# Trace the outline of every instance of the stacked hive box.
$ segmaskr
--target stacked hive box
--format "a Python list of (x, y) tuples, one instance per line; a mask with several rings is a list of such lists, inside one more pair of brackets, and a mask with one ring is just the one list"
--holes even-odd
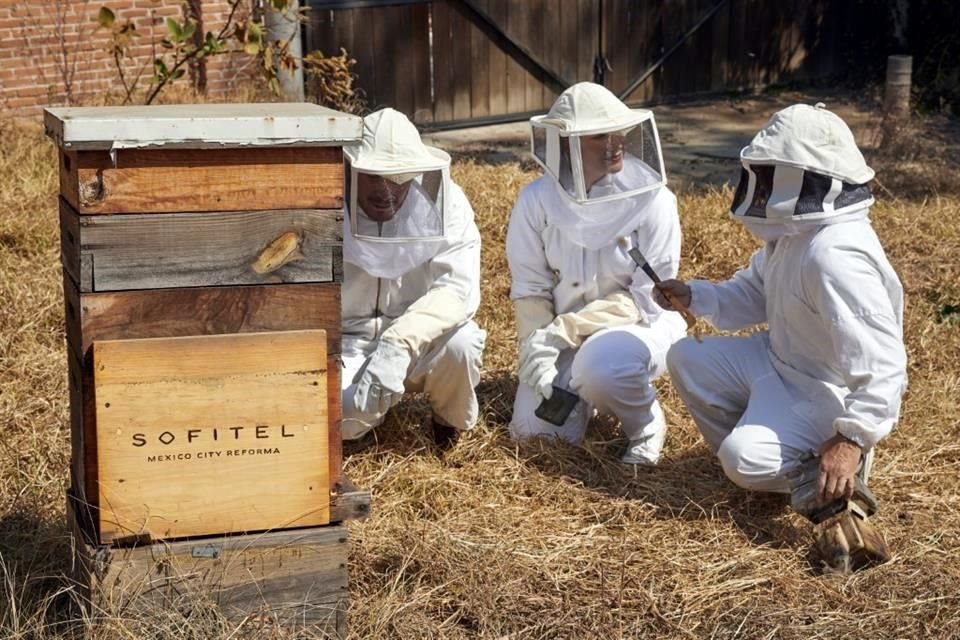
[(339, 350), (343, 176), (342, 145), (360, 139), (361, 119), (307, 104), (266, 104), (52, 109), (45, 113), (47, 132), (59, 145), (61, 238), (71, 398), (72, 480), (68, 506), (75, 529), (82, 582), (92, 601), (127, 597), (140, 592), (183, 594), (185, 580), (215, 596), (227, 614), (246, 615), (262, 608), (303, 620), (324, 618), (341, 631), (346, 584), (345, 530), (336, 523), (366, 514), (369, 495), (353, 489), (341, 472)]

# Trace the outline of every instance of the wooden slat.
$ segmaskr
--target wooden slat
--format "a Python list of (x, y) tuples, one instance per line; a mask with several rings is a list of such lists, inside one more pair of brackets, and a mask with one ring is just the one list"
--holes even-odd
[(79, 194), (79, 188), (78, 175), (79, 171), (78, 158), (78, 152), (66, 150), (62, 148), (58, 148), (60, 194)]
[[(507, 58), (507, 108), (509, 113), (521, 113), (526, 111), (526, 81), (528, 73), (524, 67), (512, 57)], [(506, 0), (506, 23), (504, 32), (513, 39), (518, 32), (522, 33), (521, 26), (523, 22), (526, 10), (522, 5), (514, 0)]]
[(415, 75), (413, 80), (414, 86), (414, 104), (413, 121), (419, 125), (433, 122), (434, 118), (433, 99), (431, 95), (432, 72), (430, 62), (430, 5), (426, 3), (420, 3), (411, 6), (412, 16), (412, 43)]
[[(640, 26), (634, 21), (629, 18), (627, 0), (608, 0), (603, 7), (603, 39), (605, 56), (611, 67), (606, 73), (606, 86), (617, 95), (630, 83), (632, 66), (630, 60), (636, 49), (642, 47), (639, 30)], [(633, 34), (637, 38), (632, 41), (632, 46), (627, 46), (628, 41)], [(587, 43), (581, 40), (581, 48), (586, 48)], [(580, 3), (582, 11), (584, 3)], [(583, 28), (581, 24), (581, 34)]]
[(577, 28), (578, 32), (576, 36), (578, 56), (577, 61), (577, 80), (582, 81), (593, 81), (593, 62), (598, 47), (597, 36), (598, 32), (597, 19), (597, 2), (593, 0), (570, 0), (570, 10), (576, 10), (579, 16)]
[[(506, 53), (497, 46), (489, 45), (488, 50), (487, 72), (489, 80), (489, 107), (491, 115), (501, 115), (507, 113), (508, 103), (508, 84), (507, 69), (508, 61)], [(483, 6), (493, 21), (503, 30), (506, 25), (506, 0), (486, 0)]]
[(471, 44), (474, 36), (478, 34), (475, 28), (460, 11), (455, 10), (451, 12), (451, 33), (454, 70), (452, 77), (453, 95), (453, 120), (465, 120), (471, 118), (471, 79), (474, 72), (472, 67)]
[[(490, 115), (490, 105), (491, 71), (488, 65), (492, 45), (489, 40), (476, 26), (470, 25), (471, 61), (470, 87), (471, 103), (471, 117), (485, 117)], [(481, 0), (476, 3), (485, 13), (488, 9), (488, 2)]]
[(68, 351), (68, 371), (70, 390), (71, 471), (71, 486), (76, 494), (91, 512), (96, 509), (98, 500), (97, 481), (97, 453), (94, 426), (95, 395), (92, 380), (92, 370), (85, 369), (85, 363), (72, 352)]
[[(373, 47), (374, 57), (376, 95), (374, 103), (370, 105), (373, 110), (385, 107), (395, 107), (397, 103), (397, 83), (402, 80), (397, 72), (396, 57), (399, 51), (398, 40), (399, 34), (394, 35), (393, 7), (385, 6), (381, 7), (356, 10), (354, 29), (354, 40), (363, 37), (368, 39)], [(402, 81), (409, 81), (404, 72)]]
[(59, 201), (59, 222), (61, 253), (61, 262), (64, 271), (74, 283), (87, 282), (92, 284), (92, 263), (88, 260), (86, 264), (88, 269), (81, 273), (80, 223), (81, 218), (62, 197)]
[(105, 543), (144, 534), (159, 539), (317, 525), (329, 523), (326, 335), (322, 330), (95, 342), (93, 347), (100, 541)]
[(393, 74), (394, 98), (390, 104), (393, 108), (406, 114), (412, 119), (415, 111), (415, 89), (420, 80), (417, 76), (416, 49), (413, 39), (414, 38), (413, 23), (414, 5), (402, 5), (391, 7), (385, 7), (381, 10), (393, 26), (387, 38), (391, 43), (385, 51), (391, 55), (395, 65), (395, 69), (401, 69), (405, 72)]
[(329, 354), (337, 355), (340, 351), (340, 287), (335, 284), (304, 284), (150, 290), (80, 294), (74, 284), (68, 282), (65, 286), (67, 305), (67, 329), (68, 341), (78, 358), (83, 356), (94, 341), (297, 330), (322, 329), (327, 332)]
[[(116, 215), (112, 216), (84, 216), (79, 219), (80, 255), (75, 254), (75, 243), (64, 247), (63, 263), (71, 277), (77, 277), (81, 292), (249, 284), (335, 281), (341, 251), (342, 215), (340, 211), (290, 210), (284, 211), (256, 212)], [(61, 198), (61, 219), (77, 215)], [(68, 220), (63, 223), (70, 228), (74, 222)]]
[(730, 28), (731, 2), (728, 1), (724, 7), (714, 16), (711, 27), (713, 48), (714, 54), (711, 58), (711, 90), (718, 92), (727, 89), (729, 69), (730, 44), (729, 33)]
[(459, 70), (454, 67), (454, 60), (451, 36), (452, 22), (454, 11), (447, 2), (434, 2), (430, 4), (432, 15), (434, 69), (435, 107), (435, 121), (440, 122), (449, 121), (453, 119), (454, 86), (453, 81), (454, 74)]
[(76, 173), (75, 180), (61, 177), (61, 193), (77, 211), (83, 214), (145, 213), (216, 211), (240, 211), (254, 209), (338, 208), (342, 206), (343, 178), (342, 154), (340, 147), (308, 147), (302, 148), (230, 149), (123, 149), (115, 151), (116, 161), (106, 151), (82, 151), (76, 153), (70, 171)]
[(99, 545), (92, 541), (82, 519), (78, 517), (76, 500), (68, 499), (68, 520), (73, 537), (74, 557), (74, 575), (84, 607), (100, 616), (123, 613), (127, 615), (159, 607), (182, 608), (185, 604), (209, 602), (217, 605), (226, 619), (238, 621), (263, 612), (274, 616), (292, 632), (309, 625), (311, 632), (334, 638), (344, 638), (346, 633), (346, 610), (348, 602), (347, 533), (345, 526), (336, 525), (296, 530), (139, 545), (125, 548)]
[[(715, 56), (719, 57), (723, 55), (722, 51), (716, 47), (713, 35), (713, 21), (719, 20), (720, 16), (718, 11), (710, 17), (709, 22), (702, 25), (689, 42), (689, 53), (691, 62), (694, 66), (695, 74), (695, 82), (694, 93), (699, 94), (704, 94), (711, 91), (712, 81), (712, 67), (711, 63), (712, 57), (708, 52), (715, 51)], [(706, 16), (715, 4), (716, 0), (698, 0), (694, 4), (696, 10), (691, 22), (691, 27)]]
[[(545, 0), (545, 15), (542, 45), (546, 52), (545, 56), (550, 69), (559, 70), (564, 68), (563, 59), (568, 56), (576, 56), (576, 49), (569, 50), (564, 48), (563, 35), (563, 28), (561, 16), (564, 11), (564, 3), (560, 0)], [(559, 94), (549, 83), (544, 83), (544, 110), (549, 109)], [(575, 74), (562, 73), (563, 77), (570, 83), (575, 83)]]
[[(546, 10), (546, 0), (532, 0), (527, 2), (528, 20), (527, 36), (529, 49), (541, 60), (549, 60), (549, 56), (544, 54), (545, 49), (544, 42), (544, 31), (548, 17)], [(545, 111), (551, 106), (547, 99), (550, 93), (545, 89), (546, 78), (541, 74), (529, 74), (528, 80), (527, 99), (527, 111)]]

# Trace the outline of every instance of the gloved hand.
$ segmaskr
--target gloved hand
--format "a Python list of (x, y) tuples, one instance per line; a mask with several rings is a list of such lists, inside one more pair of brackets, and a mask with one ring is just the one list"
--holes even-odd
[(567, 342), (549, 330), (556, 325), (551, 324), (546, 327), (532, 332), (522, 344), (520, 350), (518, 378), (521, 382), (534, 388), (541, 397), (548, 400), (553, 392), (552, 383), (559, 373), (556, 364), (560, 351), (569, 346)]
[(409, 353), (406, 348), (381, 339), (356, 385), (353, 401), (355, 408), (360, 412), (383, 414), (400, 401), (405, 391), (404, 383), (411, 360)]

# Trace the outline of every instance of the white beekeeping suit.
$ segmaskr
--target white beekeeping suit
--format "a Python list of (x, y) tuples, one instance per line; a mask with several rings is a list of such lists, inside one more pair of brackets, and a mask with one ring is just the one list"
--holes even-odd
[[(666, 188), (659, 142), (651, 111), (629, 109), (608, 90), (594, 83), (580, 83), (563, 92), (547, 115), (531, 119), (533, 155), (548, 173), (525, 187), (512, 210), (507, 237), (507, 255), (512, 277), (511, 296), (515, 305), (520, 343), (519, 383), (510, 428), (514, 437), (553, 436), (573, 442), (581, 440), (594, 409), (617, 415), (629, 440), (624, 462), (654, 464), (659, 459), (667, 427), (651, 382), (665, 371), (665, 356), (670, 346), (684, 335), (685, 324), (678, 314), (661, 310), (652, 299), (652, 283), (626, 253), (637, 246), (662, 278), (675, 277), (679, 266), (681, 236), (675, 196)], [(576, 393), (582, 399), (561, 427), (540, 419), (534, 412), (555, 386)]]
[(727, 475), (742, 488), (789, 492), (787, 476), (802, 455), (836, 440), (854, 442), (865, 455), (894, 428), (906, 382), (906, 357), (902, 337), (902, 288), (867, 217), (873, 200), (867, 185), (874, 175), (857, 148), (851, 132), (840, 118), (820, 106), (796, 105), (776, 113), (741, 154), (743, 169), (730, 214), (766, 243), (744, 268), (726, 282), (689, 281), (692, 312), (709, 320), (717, 329), (736, 330), (767, 322), (770, 329), (749, 336), (706, 338), (701, 345), (686, 339), (674, 346), (667, 358), (672, 381)]
[(460, 431), (471, 429), (478, 418), (478, 404), (474, 389), (479, 380), (485, 334), (472, 320), (480, 302), (480, 238), (467, 197), (449, 178), (449, 155), (423, 144), (415, 127), (404, 115), (391, 109), (384, 109), (365, 117), (361, 145), (346, 148), (346, 196), (344, 224), (344, 279), (342, 293), (343, 337), (343, 438), (357, 439), (382, 422), (387, 411), (408, 391), (428, 392), (433, 412), (433, 436), (442, 447), (454, 443)]

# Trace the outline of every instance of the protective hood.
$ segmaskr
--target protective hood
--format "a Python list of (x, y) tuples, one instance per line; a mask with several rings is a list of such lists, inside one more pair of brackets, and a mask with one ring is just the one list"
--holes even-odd
[(841, 119), (819, 105), (794, 105), (776, 113), (741, 153), (742, 170), (730, 211), (733, 218), (745, 223), (753, 233), (768, 241), (779, 235), (794, 233), (810, 227), (864, 218), (874, 200), (867, 183), (875, 174), (866, 164), (849, 129)]
[(450, 163), (450, 156), (441, 150), (424, 145), (416, 128), (405, 115), (391, 108), (386, 108), (370, 114), (363, 119), (362, 139), (359, 144), (344, 147), (344, 153), (355, 170), (378, 175), (396, 174), (407, 175), (448, 168)]
[[(650, 209), (662, 187), (659, 175), (644, 163), (631, 156), (626, 156), (623, 171), (607, 176), (590, 190), (602, 197), (615, 196), (608, 200), (597, 200), (580, 203), (572, 200), (560, 184), (555, 181), (543, 193), (543, 207), (547, 213), (550, 224), (555, 225), (565, 238), (573, 243), (591, 250), (597, 250), (615, 243), (620, 238), (628, 235), (639, 226), (643, 217), (650, 214)], [(656, 185), (654, 190), (642, 188), (649, 185)]]
[[(581, 204), (603, 201), (611, 201), (657, 190), (666, 184), (659, 138), (652, 112), (641, 109), (630, 109), (607, 89), (594, 83), (584, 82), (572, 86), (562, 93), (547, 114), (531, 118), (531, 151), (534, 158), (559, 185), (568, 199)], [(630, 176), (615, 177), (629, 165), (638, 163), (647, 167), (643, 172), (644, 179), (637, 182)], [(617, 188), (602, 188), (616, 182)]]
[(818, 103), (814, 106), (799, 104), (788, 107), (774, 114), (763, 128), (741, 152), (740, 157), (744, 164), (789, 166), (831, 177), (850, 184), (865, 184), (874, 178), (874, 172), (866, 163), (848, 126), (840, 117), (826, 109), (824, 103)]
[(442, 151), (425, 146), (413, 124), (402, 114), (392, 109), (384, 109), (365, 117), (361, 144), (345, 149), (345, 187), (344, 260), (377, 277), (395, 279), (427, 262), (448, 246), (448, 239), (458, 225), (448, 220), (450, 188), (449, 169), (450, 157)]

